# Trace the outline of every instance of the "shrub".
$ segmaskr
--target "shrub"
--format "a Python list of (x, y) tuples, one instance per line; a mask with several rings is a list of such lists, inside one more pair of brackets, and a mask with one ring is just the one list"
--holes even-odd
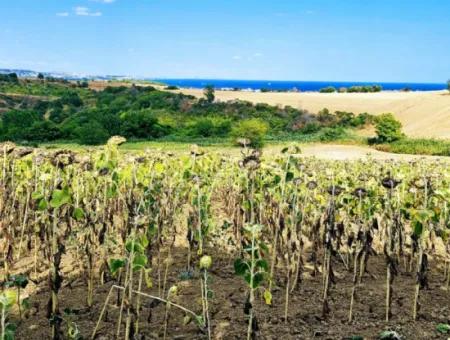
[(52, 141), (57, 139), (61, 137), (61, 133), (59, 129), (56, 124), (51, 121), (47, 120), (41, 121), (35, 121), (32, 126), (27, 129), (25, 138), (29, 141)]
[(321, 130), (319, 136), (319, 140), (323, 142), (328, 142), (338, 140), (343, 138), (347, 136), (345, 129), (341, 127), (334, 127), (332, 128), (328, 127)]
[(448, 80), (447, 83), (447, 88), (450, 93), (450, 80)]
[(442, 156), (450, 156), (450, 142), (444, 140), (424, 139), (414, 139), (405, 138), (389, 144), (380, 144), (376, 145), (376, 149), (387, 152), (409, 154), (431, 155)]
[(307, 134), (312, 134), (318, 132), (321, 128), (320, 124), (314, 121), (304, 124), (306, 125), (300, 129), (299, 130), (300, 133)]
[(376, 117), (375, 122), (376, 124), (377, 142), (382, 143), (386, 142), (390, 143), (400, 139), (404, 137), (404, 135), (401, 131), (402, 125), (391, 113), (386, 113)]
[(252, 147), (258, 148), (263, 146), (263, 142), (268, 130), (268, 126), (263, 120), (256, 118), (251, 119), (243, 120), (235, 124), (232, 128), (230, 135), (235, 140), (239, 138), (244, 138), (249, 139)]
[(204, 95), (208, 103), (213, 103), (215, 99), (215, 91), (213, 86), (211, 85), (207, 85), (204, 89)]
[(16, 73), (10, 73), (8, 74), (0, 74), (0, 82), (3, 82), (18, 83), (18, 77)]
[(121, 124), (121, 135), (122, 135), (128, 138), (156, 138), (161, 137), (167, 135), (169, 131), (168, 127), (162, 126), (158, 124), (158, 120), (151, 113), (147, 111), (133, 111), (124, 113), (120, 116)]
[(76, 129), (76, 134), (78, 138), (78, 142), (81, 144), (90, 145), (97, 145), (104, 144), (108, 139), (110, 137), (107, 131), (103, 127), (100, 123), (94, 120), (87, 123), (81, 126)]
[(67, 105), (77, 107), (79, 107), (83, 105), (83, 102), (79, 96), (76, 92), (66, 92), (68, 93), (64, 93), (60, 99), (60, 101), (63, 105)]
[(318, 112), (316, 119), (317, 117), (318, 122), (322, 124), (323, 126), (327, 126), (335, 124), (337, 121), (337, 116), (330, 113), (328, 109), (326, 108), (325, 108)]
[(165, 89), (166, 90), (176, 90), (180, 89), (178, 87), (173, 85), (168, 85), (170, 86), (166, 86)]
[(231, 128), (231, 123), (229, 120), (219, 119), (204, 118), (200, 118), (187, 128), (187, 133), (189, 136), (200, 137), (225, 136), (230, 132)]
[(35, 111), (25, 110), (11, 110), (4, 113), (2, 117), (3, 129), (3, 134), (2, 138), (7, 140), (8, 139), (16, 141), (26, 139), (27, 129), (33, 125), (33, 123), (39, 120), (39, 115)]
[(318, 91), (321, 93), (332, 93), (336, 92), (336, 88), (332, 86), (328, 86), (328, 87), (323, 88)]

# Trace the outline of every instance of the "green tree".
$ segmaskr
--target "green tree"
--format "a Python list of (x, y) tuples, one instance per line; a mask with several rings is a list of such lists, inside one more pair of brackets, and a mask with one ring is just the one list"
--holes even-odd
[(45, 77), (44, 76), (42, 73), (38, 73), (37, 78), (37, 79), (42, 80), (44, 80)]
[(47, 120), (43, 120), (41, 121), (35, 121), (26, 131), (26, 140), (33, 141), (42, 142), (53, 141), (58, 139), (61, 135), (60, 131), (56, 124), (51, 121)]
[(78, 138), (78, 142), (81, 144), (90, 145), (96, 145), (103, 144), (107, 141), (110, 136), (107, 131), (99, 122), (94, 120), (84, 124), (76, 129), (76, 134)]
[(207, 85), (204, 89), (204, 95), (206, 99), (207, 102), (210, 103), (214, 102), (215, 98), (215, 90), (213, 86), (211, 85)]
[(395, 119), (392, 113), (385, 113), (375, 118), (376, 127), (377, 141), (383, 143), (387, 142), (387, 143), (395, 141), (400, 139), (404, 137), (404, 135), (401, 131), (402, 127), (402, 123)]
[(2, 138), (6, 139), (15, 140), (25, 140), (27, 136), (27, 129), (33, 125), (33, 123), (39, 120), (39, 115), (35, 111), (27, 110), (11, 110), (4, 113), (2, 117), (3, 125), (3, 134)]
[(168, 134), (168, 128), (159, 124), (157, 119), (150, 112), (146, 111), (131, 111), (120, 114), (121, 126), (121, 135), (122, 135), (128, 138), (156, 138), (161, 137)]
[(447, 83), (447, 88), (450, 93), (450, 80), (448, 80)]
[(258, 147), (256, 148), (263, 147), (264, 139), (268, 131), (269, 126), (265, 122), (260, 119), (256, 118), (249, 119), (240, 121), (233, 126), (230, 135), (232, 137), (236, 140), (242, 138), (249, 139), (251, 147)]

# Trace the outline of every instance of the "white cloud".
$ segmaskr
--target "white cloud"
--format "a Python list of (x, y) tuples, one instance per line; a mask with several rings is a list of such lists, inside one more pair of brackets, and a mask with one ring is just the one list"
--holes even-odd
[(240, 60), (241, 58), (241, 56), (240, 55), (236, 55), (231, 58), (234, 60)]
[(257, 52), (253, 54), (253, 57), (257, 57), (256, 58), (264, 56), (263, 55), (263, 54), (259, 52)]
[(115, 0), (91, 0), (91, 1), (103, 3), (107, 4), (115, 2)]
[(94, 12), (90, 11), (90, 9), (86, 7), (80, 6), (78, 6), (74, 8), (75, 15), (80, 16), (90, 16), (97, 17), (102, 15), (102, 13), (98, 11)]
[(56, 16), (62, 17), (66, 17), (70, 15), (69, 14), (68, 12), (58, 12), (60, 13), (56, 13)]

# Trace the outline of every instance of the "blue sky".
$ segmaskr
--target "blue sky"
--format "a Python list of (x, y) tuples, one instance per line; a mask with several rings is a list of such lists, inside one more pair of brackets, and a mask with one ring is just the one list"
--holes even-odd
[(450, 76), (450, 0), (444, 0), (221, 0), (0, 0), (0, 68), (9, 67), (48, 71), (59, 71), (96, 74), (121, 74), (152, 77), (219, 78), (250, 79), (309, 80), (445, 82)]

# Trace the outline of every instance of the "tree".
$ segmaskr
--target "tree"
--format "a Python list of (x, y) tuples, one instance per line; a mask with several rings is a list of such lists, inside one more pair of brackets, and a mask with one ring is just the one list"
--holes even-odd
[(447, 88), (450, 93), (450, 80), (448, 80), (447, 83)]
[(384, 113), (376, 118), (376, 125), (377, 141), (383, 143), (387, 142), (387, 143), (396, 141), (404, 137), (404, 135), (401, 131), (402, 125), (398, 120), (396, 120), (392, 113)]
[(204, 89), (204, 95), (206, 99), (207, 102), (210, 103), (214, 102), (215, 98), (215, 90), (213, 86), (211, 85), (207, 85)]
[(16, 83), (18, 83), (19, 79), (17, 73), (11, 73), (7, 76), (9, 76), (11, 82)]
[(237, 123), (232, 129), (230, 134), (235, 140), (243, 138), (244, 139), (248, 139), (250, 142), (250, 146), (254, 147), (259, 148), (263, 146), (264, 138), (266, 135), (268, 130), (268, 126), (265, 122), (260, 119), (256, 118), (251, 119), (243, 120)]
[(57, 140), (61, 135), (60, 131), (56, 124), (51, 121), (47, 120), (40, 121), (35, 121), (26, 131), (26, 140), (33, 141), (44, 142)]
[(42, 73), (38, 73), (37, 78), (37, 79), (42, 80), (44, 80), (45, 77), (44, 76)]
[(40, 119), (38, 114), (34, 111), (28, 110), (11, 110), (5, 112), (2, 117), (3, 127), (4, 139), (8, 139), (12, 140), (17, 141), (23, 140), (27, 138), (27, 129), (32, 126), (34, 122), (38, 121)]
[(161, 137), (168, 134), (168, 128), (159, 124), (157, 119), (150, 112), (144, 111), (131, 111), (120, 114), (121, 126), (121, 135), (122, 135), (128, 138), (156, 138)]
[(91, 145), (95, 145), (104, 144), (108, 139), (110, 137), (108, 133), (100, 123), (94, 120), (81, 126), (76, 129), (76, 134), (78, 138), (78, 142), (81, 144)]

